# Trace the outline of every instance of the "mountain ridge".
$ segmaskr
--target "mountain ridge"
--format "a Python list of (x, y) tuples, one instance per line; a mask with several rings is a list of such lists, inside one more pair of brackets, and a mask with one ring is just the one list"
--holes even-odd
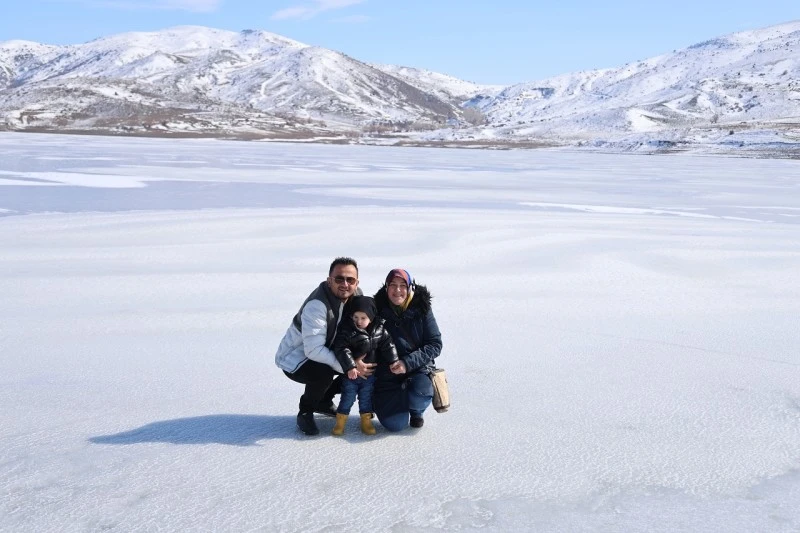
[(580, 145), (658, 139), (679, 143), (711, 135), (770, 127), (785, 133), (800, 121), (800, 20), (779, 25), (720, 36), (675, 51), (614, 68), (588, 70), (504, 87), (475, 84), (444, 74), (411, 67), (365, 63), (340, 52), (313, 46), (261, 30), (228, 31), (200, 26), (178, 26), (155, 32), (131, 32), (101, 37), (83, 44), (59, 46), (18, 40), (0, 43), (0, 127), (10, 130), (59, 131), (95, 131), (103, 133), (174, 133), (275, 138), (335, 136), (350, 140), (392, 135), (399, 140), (422, 142), (517, 142)]

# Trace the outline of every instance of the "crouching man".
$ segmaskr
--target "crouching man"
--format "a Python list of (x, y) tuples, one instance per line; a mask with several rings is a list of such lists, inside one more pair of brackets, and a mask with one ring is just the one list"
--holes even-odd
[[(361, 295), (362, 291), (358, 287), (358, 266), (354, 259), (340, 256), (331, 263), (328, 276), (306, 299), (290, 325), (279, 346), (275, 358), (276, 365), (292, 380), (305, 385), (304, 394), (300, 397), (297, 424), (301, 431), (307, 435), (315, 435), (319, 432), (313, 416), (315, 412), (335, 417), (336, 409), (332, 400), (341, 387), (341, 379), (333, 379), (342, 372), (342, 368), (332, 350), (333, 343), (345, 303), (354, 295)], [(357, 369), (360, 375), (367, 376), (372, 374), (374, 365), (361, 363)]]

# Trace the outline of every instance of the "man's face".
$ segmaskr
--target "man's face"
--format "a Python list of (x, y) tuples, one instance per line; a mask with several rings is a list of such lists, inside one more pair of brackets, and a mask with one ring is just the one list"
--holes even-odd
[(344, 302), (353, 295), (358, 285), (358, 276), (357, 269), (352, 265), (336, 265), (328, 279), (328, 284), (333, 293)]

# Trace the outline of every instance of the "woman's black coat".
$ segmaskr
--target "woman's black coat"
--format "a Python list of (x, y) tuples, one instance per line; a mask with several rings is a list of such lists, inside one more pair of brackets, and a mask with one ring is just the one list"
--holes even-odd
[[(441, 334), (432, 310), (430, 293), (424, 285), (417, 285), (410, 306), (403, 312), (397, 315), (384, 286), (375, 294), (374, 298), (380, 317), (384, 319), (386, 328), (394, 341), (400, 360), (404, 362), (408, 373), (420, 372), (428, 374), (435, 368), (435, 358), (440, 355), (442, 348)], [(386, 366), (380, 364), (376, 373), (378, 381), (402, 381), (405, 377), (391, 374)]]

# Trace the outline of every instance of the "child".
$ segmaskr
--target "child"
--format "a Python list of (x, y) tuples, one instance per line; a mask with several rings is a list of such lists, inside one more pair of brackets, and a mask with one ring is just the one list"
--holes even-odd
[(377, 310), (373, 298), (364, 296), (353, 296), (346, 305), (344, 317), (334, 342), (334, 352), (348, 378), (342, 380), (341, 398), (337, 409), (336, 422), (331, 434), (339, 436), (343, 434), (350, 410), (358, 397), (362, 432), (368, 435), (373, 435), (377, 432), (372, 424), (372, 397), (375, 379), (374, 375), (364, 378), (358, 376), (355, 363), (355, 359), (362, 359), (364, 363), (382, 363), (391, 364), (398, 361), (398, 354), (390, 335), (384, 327), (384, 320), (377, 315)]

